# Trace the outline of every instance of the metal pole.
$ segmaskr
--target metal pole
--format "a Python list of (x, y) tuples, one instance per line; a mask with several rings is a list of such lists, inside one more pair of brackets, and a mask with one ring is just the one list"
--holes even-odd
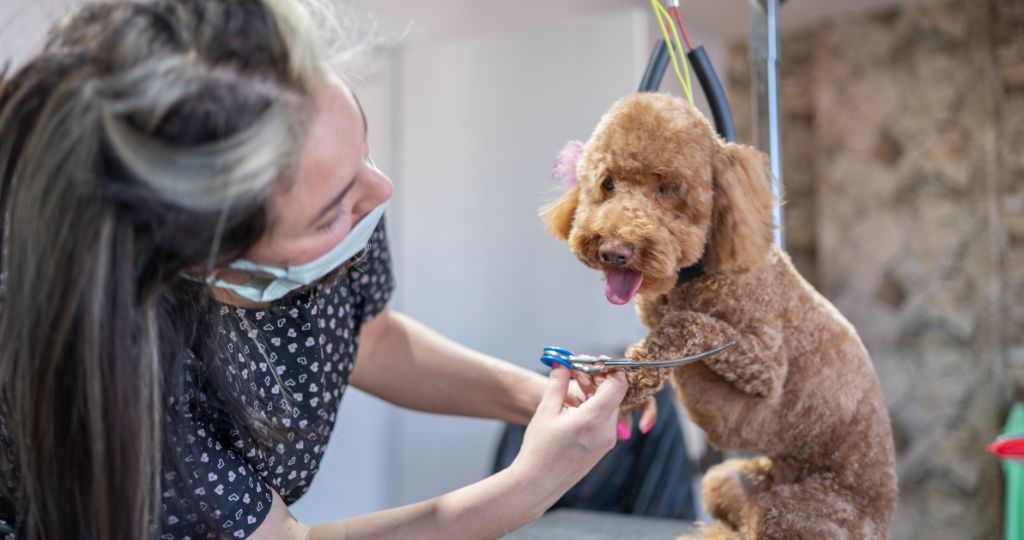
[[(779, 99), (777, 65), (779, 56), (779, 41), (777, 27), (777, 16), (781, 0), (750, 0), (750, 56), (752, 71), (753, 118), (756, 147), (768, 155), (773, 179), (772, 191), (777, 201), (781, 201), (783, 182), (779, 108)], [(773, 209), (773, 221), (775, 225), (775, 240), (779, 247), (784, 249), (783, 224), (783, 212), (781, 204), (777, 203)]]

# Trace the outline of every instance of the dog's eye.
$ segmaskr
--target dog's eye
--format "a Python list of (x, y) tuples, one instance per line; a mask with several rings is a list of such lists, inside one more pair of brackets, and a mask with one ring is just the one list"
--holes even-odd
[(678, 189), (676, 185), (669, 183), (663, 183), (659, 185), (658, 192), (659, 197), (670, 197), (676, 195), (678, 191)]
[(611, 177), (606, 177), (602, 183), (602, 188), (607, 191), (613, 191), (614, 189), (614, 182)]

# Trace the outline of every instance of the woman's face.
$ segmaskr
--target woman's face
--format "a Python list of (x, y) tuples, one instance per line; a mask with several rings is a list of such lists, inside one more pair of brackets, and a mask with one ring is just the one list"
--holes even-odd
[[(316, 108), (300, 158), (295, 178), (279, 184), (268, 199), (269, 227), (264, 235), (243, 257), (258, 264), (280, 267), (299, 265), (317, 259), (339, 243), (360, 219), (393, 195), (393, 185), (387, 177), (368, 162), (367, 126), (365, 116), (356, 98), (343, 84), (332, 78), (324, 78), (314, 92)], [(245, 272), (226, 269), (218, 272), (218, 277), (233, 282), (245, 282)], [(237, 305), (246, 303), (229, 290), (214, 288), (215, 295)]]

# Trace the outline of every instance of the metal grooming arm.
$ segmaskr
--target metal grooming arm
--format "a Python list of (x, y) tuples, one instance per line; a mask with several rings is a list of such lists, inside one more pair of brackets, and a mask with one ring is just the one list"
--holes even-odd
[[(752, 73), (751, 79), (753, 102), (753, 121), (756, 147), (768, 155), (773, 179), (772, 190), (775, 200), (781, 202), (783, 179), (780, 122), (778, 77), (777, 68), (780, 48), (778, 34), (778, 14), (782, 1), (778, 0), (750, 0), (750, 58)], [(781, 249), (785, 249), (783, 230), (783, 212), (781, 204), (777, 202), (773, 208), (773, 221), (775, 225), (775, 241)]]

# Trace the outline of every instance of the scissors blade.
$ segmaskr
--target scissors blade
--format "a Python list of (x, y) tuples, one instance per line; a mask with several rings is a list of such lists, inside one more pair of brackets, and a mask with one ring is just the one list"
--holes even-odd
[(726, 349), (735, 345), (736, 341), (730, 341), (720, 346), (694, 355), (681, 358), (660, 361), (644, 362), (637, 362), (639, 367), (648, 368), (672, 368), (687, 365), (701, 360), (714, 355)]
[(570, 361), (574, 364), (588, 365), (603, 364), (607, 362), (614, 361), (608, 357), (596, 357), (589, 355), (574, 355), (570, 357)]
[(582, 365), (579, 367), (590, 367), (584, 372), (596, 372), (600, 370), (623, 369), (642, 369), (675, 368), (693, 363), (714, 355), (736, 344), (736, 341), (730, 341), (720, 346), (694, 355), (681, 358), (657, 361), (641, 362), (628, 359), (606, 360), (591, 358), (573, 358), (572, 363)]

